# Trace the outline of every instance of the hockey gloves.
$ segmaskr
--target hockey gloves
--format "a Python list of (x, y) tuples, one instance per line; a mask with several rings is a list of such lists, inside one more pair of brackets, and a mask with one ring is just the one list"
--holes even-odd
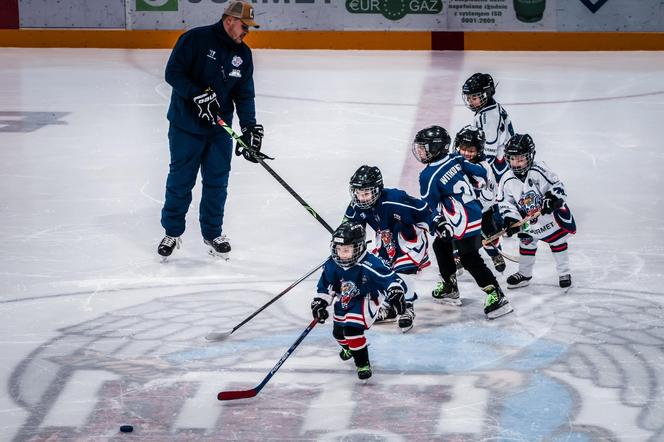
[(261, 159), (273, 159), (268, 156), (260, 152), (264, 132), (263, 125), (258, 124), (242, 127), (242, 134), (240, 138), (241, 140), (249, 149), (245, 148), (240, 142), (236, 142), (235, 150), (235, 154), (239, 156), (241, 155), (247, 160), (254, 163), (258, 162), (257, 157)]
[(215, 92), (211, 88), (207, 88), (203, 93), (193, 98), (194, 102), (198, 108), (198, 117), (212, 125), (217, 125), (217, 121), (220, 115), (220, 106)]
[(541, 214), (551, 214), (556, 210), (562, 207), (564, 201), (560, 198), (556, 196), (550, 191), (545, 193), (542, 205)]
[(329, 305), (327, 301), (319, 297), (317, 297), (312, 300), (311, 307), (313, 318), (318, 320), (318, 323), (324, 324), (325, 320), (329, 318), (329, 314), (327, 310), (328, 305)]
[(386, 301), (395, 308), (398, 315), (402, 315), (405, 313), (406, 309), (405, 293), (401, 287), (392, 287), (387, 290), (387, 294)]
[(516, 233), (520, 232), (521, 228), (521, 225), (514, 226), (516, 225), (514, 224), (520, 223), (521, 220), (519, 220), (510, 216), (506, 216), (504, 219), (505, 233), (508, 237), (512, 237)]
[(453, 231), (452, 227), (446, 220), (444, 216), (439, 216), (434, 219), (435, 227), (435, 234), (442, 240), (447, 241), (451, 241), (453, 238)]

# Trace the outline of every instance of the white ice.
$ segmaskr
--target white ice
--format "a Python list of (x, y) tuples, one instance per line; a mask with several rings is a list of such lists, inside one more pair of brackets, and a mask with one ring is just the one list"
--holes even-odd
[[(230, 329), (323, 260), (328, 252), (328, 232), (260, 166), (234, 158), (224, 226), (234, 245), (230, 262), (219, 262), (208, 256), (198, 228), (198, 184), (181, 247), (166, 264), (158, 261), (155, 248), (163, 233), (159, 220), (168, 165), (166, 112), (170, 90), (162, 75), (169, 50), (28, 49), (0, 49), (0, 374), (0, 427), (3, 440), (104, 440), (116, 438), (121, 424), (131, 424), (140, 440), (351, 440), (664, 441), (663, 231), (661, 130), (664, 113), (664, 54), (657, 52), (556, 53), (503, 52), (255, 51), (258, 120), (266, 127), (264, 150), (277, 159), (269, 164), (332, 226), (339, 222), (348, 201), (347, 182), (354, 169), (365, 163), (381, 167), (387, 185), (417, 193), (418, 164), (410, 157), (410, 142), (417, 129), (439, 123), (454, 133), (473, 118), (461, 102), (460, 85), (472, 72), (490, 72), (498, 83), (496, 99), (509, 111), (517, 131), (531, 133), (537, 145), (537, 158), (546, 161), (565, 182), (579, 231), (569, 242), (574, 288), (561, 293), (549, 248), (540, 247), (532, 286), (507, 293), (516, 312), (489, 323), (482, 315), (483, 295), (467, 274), (461, 278), (463, 308), (442, 307), (428, 295), (437, 278), (434, 265), (419, 278), (415, 328), (403, 335), (392, 325), (376, 325), (367, 333), (375, 375), (366, 386), (358, 382), (352, 363), (340, 361), (329, 323), (316, 327), (256, 398), (221, 403), (216, 392), (256, 387), (309, 322), (317, 272), (223, 342), (205, 343), (205, 333)], [(510, 262), (501, 283), (517, 266)], [(507, 248), (515, 254), (516, 244), (508, 240)]]

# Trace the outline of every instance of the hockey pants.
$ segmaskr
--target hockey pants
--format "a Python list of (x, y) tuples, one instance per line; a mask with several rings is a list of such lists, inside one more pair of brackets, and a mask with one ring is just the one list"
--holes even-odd
[(440, 273), (444, 280), (448, 281), (451, 276), (456, 273), (456, 266), (453, 255), (453, 249), (456, 247), (463, 266), (473, 277), (480, 288), (490, 285), (498, 286), (498, 282), (493, 274), (487, 267), (479, 252), (481, 245), (481, 235), (474, 235), (457, 240), (449, 241), (443, 240), (437, 237), (433, 243), (433, 248), (438, 264)]
[(576, 224), (570, 210), (565, 203), (563, 207), (557, 210), (552, 214), (544, 215), (540, 216), (536, 224), (531, 225), (531, 230), (527, 233), (519, 235), (520, 242), (519, 253), (520, 251), (519, 268), (519, 273), (531, 278), (535, 261), (535, 257), (538, 241), (543, 241), (549, 244), (556, 264), (556, 268), (559, 276), (570, 273), (567, 238), (567, 236), (576, 232)]
[[(519, 237), (520, 241), (519, 253), (520, 251), (519, 266), (519, 272), (525, 276), (532, 277), (533, 268), (535, 263), (535, 257), (539, 240), (535, 239), (531, 236), (523, 234)], [(570, 272), (567, 238), (566, 234), (561, 237), (553, 241), (548, 243), (552, 252), (556, 265), (556, 269), (559, 276), (571, 273)]]
[(202, 194), (199, 209), (199, 219), (202, 236), (208, 241), (220, 236), (222, 229), (225, 203), (227, 196), (227, 187), (231, 167), (232, 149), (231, 139), (225, 132), (212, 135), (202, 135), (190, 133), (171, 125), (168, 132), (170, 153), (171, 157), (166, 185), (165, 202), (162, 211), (161, 222), (167, 236), (178, 237), (185, 232), (185, 217), (192, 200), (192, 191), (200, 168), (202, 180)]

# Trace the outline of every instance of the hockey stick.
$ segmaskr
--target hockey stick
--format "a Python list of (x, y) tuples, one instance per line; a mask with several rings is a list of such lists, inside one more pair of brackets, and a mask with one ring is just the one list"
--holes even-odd
[(219, 392), (217, 397), (219, 401), (250, 398), (256, 396), (278, 370), (286, 360), (294, 351), (319, 321), (315, 317), (297, 339), (284, 354), (277, 363), (270, 371), (260, 384), (253, 388), (246, 390), (224, 391)]
[[(254, 155), (254, 157), (261, 165), (268, 172), (299, 202), (313, 217), (327, 229), (329, 233), (333, 233), (334, 231), (326, 221), (322, 219), (310, 205), (305, 201), (259, 156), (261, 155)], [(229, 135), (244, 148), (255, 154), (257, 153), (246, 144), (236, 132), (222, 119), (218, 118), (217, 123), (226, 130)]]
[(245, 319), (230, 330), (219, 332), (212, 332), (206, 335), (205, 339), (209, 341), (220, 341), (225, 339), (264, 310), (300, 283), (319, 269), (329, 260), (329, 257), (319, 265), (308, 272), (285, 289)]
[[(537, 211), (532, 214), (527, 216), (521, 220), (516, 222), (509, 226), (508, 228), (519, 227), (525, 224), (541, 215), (541, 211)], [(501, 237), (506, 233), (508, 229), (503, 229), (495, 234), (490, 236), (482, 241), (482, 245), (485, 246), (491, 243), (497, 239)]]
[(512, 262), (518, 263), (519, 261), (519, 257), (517, 256), (512, 255), (505, 252), (500, 248), (497, 247), (492, 244), (487, 244), (486, 247), (491, 247), (497, 250), (499, 254), (503, 256), (506, 259)]

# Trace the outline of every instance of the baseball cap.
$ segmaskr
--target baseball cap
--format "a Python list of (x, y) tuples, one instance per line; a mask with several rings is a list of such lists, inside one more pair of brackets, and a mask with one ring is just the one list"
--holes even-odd
[(232, 1), (225, 10), (224, 14), (232, 17), (239, 18), (245, 25), (257, 28), (260, 26), (254, 21), (254, 9), (252, 5), (243, 1)]

